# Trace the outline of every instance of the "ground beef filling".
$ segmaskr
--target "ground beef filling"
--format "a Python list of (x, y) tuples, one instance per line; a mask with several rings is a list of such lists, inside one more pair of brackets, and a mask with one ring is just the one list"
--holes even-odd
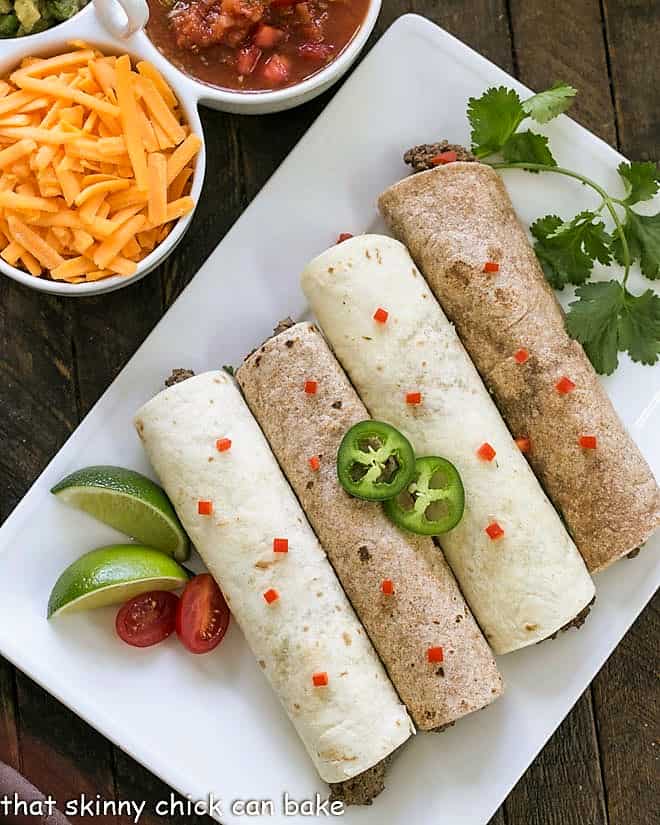
[(448, 151), (452, 151), (456, 152), (458, 161), (476, 161), (476, 157), (471, 152), (461, 145), (448, 143), (447, 139), (436, 143), (418, 145), (408, 150), (404, 155), (404, 162), (412, 167), (414, 173), (431, 170), (437, 167), (437, 163), (432, 162), (434, 158), (443, 153)]

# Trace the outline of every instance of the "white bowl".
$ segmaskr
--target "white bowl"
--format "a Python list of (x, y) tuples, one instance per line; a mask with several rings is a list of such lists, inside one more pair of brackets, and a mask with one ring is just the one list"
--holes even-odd
[[(257, 92), (233, 92), (201, 83), (178, 69), (163, 56), (150, 40), (143, 28), (149, 14), (145, 0), (94, 0), (71, 19), (40, 33), (19, 38), (3, 40), (0, 58), (0, 78), (6, 75), (25, 57), (47, 55), (63, 50), (71, 39), (81, 39), (107, 53), (127, 53), (137, 60), (147, 60), (154, 64), (167, 80), (180, 101), (186, 119), (194, 132), (202, 138), (202, 146), (197, 156), (190, 194), (197, 205), (202, 190), (205, 166), (205, 143), (197, 106), (202, 105), (229, 112), (248, 114), (261, 114), (275, 112), (295, 107), (321, 94), (342, 77), (358, 57), (376, 23), (382, 0), (371, 0), (365, 20), (353, 39), (333, 62), (303, 82), (280, 90)], [(92, 283), (72, 284), (35, 277), (0, 260), (0, 272), (29, 287), (48, 293), (76, 297), (111, 292), (140, 280), (163, 261), (179, 243), (192, 220), (194, 210), (177, 221), (167, 238), (139, 263), (136, 273), (131, 276), (116, 276)]]

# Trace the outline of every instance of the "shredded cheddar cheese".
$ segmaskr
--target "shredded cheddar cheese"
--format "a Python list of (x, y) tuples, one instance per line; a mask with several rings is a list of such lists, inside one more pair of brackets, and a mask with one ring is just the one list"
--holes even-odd
[(7, 78), (0, 81), (0, 258), (34, 275), (72, 283), (92, 282), (117, 275), (134, 275), (139, 262), (166, 238), (175, 222), (195, 206), (189, 192), (195, 158), (201, 146), (201, 139), (190, 132), (175, 95), (161, 74), (145, 60), (133, 67), (129, 56), (107, 56), (81, 42), (74, 42), (70, 52), (45, 59), (28, 58)]

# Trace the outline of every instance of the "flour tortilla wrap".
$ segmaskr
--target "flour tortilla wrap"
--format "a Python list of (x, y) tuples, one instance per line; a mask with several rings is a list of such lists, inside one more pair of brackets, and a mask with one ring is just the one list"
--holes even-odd
[[(530, 438), (529, 463), (566, 523), (591, 572), (599, 571), (644, 543), (660, 523), (660, 494), (651, 470), (623, 426), (580, 344), (566, 334), (562, 310), (545, 279), (500, 177), (489, 167), (476, 163), (455, 163), (413, 176), (393, 186), (382, 195), (378, 206), (393, 232), (409, 249), (450, 320), (455, 324), (462, 341), (493, 396), (513, 435)], [(577, 385), (569, 395), (559, 395), (554, 386), (565, 375)], [(597, 449), (584, 451), (578, 444), (581, 435), (596, 435)], [(531, 355), (524, 365), (517, 364), (512, 355), (522, 347)], [(497, 274), (485, 275), (482, 268), (489, 259), (500, 264)]]
[[(594, 587), (582, 559), (508, 431), (452, 327), (402, 244), (381, 235), (360, 236), (331, 248), (309, 264), (302, 276), (302, 286), (330, 343), (371, 415), (394, 425), (409, 437), (418, 456), (439, 455), (453, 461), (462, 476), (466, 497), (465, 513), (459, 525), (439, 539), (471, 610), (496, 653), (506, 653), (544, 639), (572, 621), (594, 597)], [(477, 449), (486, 441), (496, 450), (496, 458), (488, 463), (477, 456)], [(484, 529), (495, 520), (504, 530), (504, 536), (494, 542)], [(390, 312), (386, 324), (378, 324), (372, 317), (378, 306)], [(407, 392), (421, 392), (422, 402), (418, 407), (406, 403)]]
[[(224, 372), (209, 372), (172, 386), (147, 403), (138, 413), (135, 424), (150, 460), (191, 539), (222, 590), (234, 616), (324, 781), (339, 782), (356, 776), (385, 758), (410, 737), (413, 727), (310, 526), (232, 379)], [(273, 553), (273, 538), (288, 538), (289, 552)], [(313, 687), (312, 673), (328, 672), (328, 687)], [(199, 500), (213, 501), (212, 516), (198, 515)], [(231, 438), (231, 450), (219, 454), (216, 448), (217, 438)], [(269, 606), (262, 595), (273, 587), (280, 598)]]
[[(502, 692), (502, 682), (491, 652), (472, 616), (441, 553), (431, 540), (402, 531), (390, 522), (379, 505), (353, 498), (344, 491), (337, 480), (336, 455), (343, 436), (353, 425), (370, 417), (321, 334), (312, 324), (301, 323), (273, 337), (249, 357), (236, 375), (249, 405), (309, 519), (346, 592), (417, 727), (428, 730), (444, 726), (491, 703)], [(428, 647), (440, 645), (445, 657), (441, 667), (427, 662)], [(393, 580), (396, 594), (388, 597), (380, 592), (383, 579)], [(317, 380), (317, 394), (307, 396), (303, 389), (306, 379)], [(310, 456), (319, 456), (320, 466), (316, 472), (308, 465)]]

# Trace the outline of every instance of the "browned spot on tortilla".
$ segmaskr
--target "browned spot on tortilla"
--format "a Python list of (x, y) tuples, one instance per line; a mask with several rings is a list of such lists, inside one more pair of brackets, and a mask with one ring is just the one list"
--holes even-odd
[(262, 669), (264, 669), (266, 668), (266, 664), (264, 660), (259, 658), (258, 663)]
[(214, 461), (214, 457), (212, 456), (211, 455), (208, 459), (208, 461), (209, 463)]
[(350, 646), (352, 643), (352, 639), (349, 633), (347, 632), (342, 632), (342, 637), (346, 646)]
[(290, 339), (285, 342), (285, 346), (288, 348), (290, 348), (294, 345), (295, 341)]
[(529, 623), (525, 625), (525, 629), (530, 632), (532, 632), (538, 629), (538, 624), (531, 624)]
[(324, 760), (331, 761), (336, 761), (349, 762), (356, 761), (358, 757), (356, 756), (349, 756), (338, 749), (333, 747), (323, 751), (319, 752), (319, 757)]
[(269, 569), (278, 562), (275, 560), (258, 560), (253, 566), (258, 569), (265, 570)]
[(358, 554), (359, 552), (359, 557), (362, 562), (367, 562), (371, 559), (371, 555), (367, 547), (363, 545), (359, 549)]
[(342, 405), (342, 401), (341, 400), (337, 400), (339, 401), (336, 401), (331, 405), (333, 409), (341, 409)]

